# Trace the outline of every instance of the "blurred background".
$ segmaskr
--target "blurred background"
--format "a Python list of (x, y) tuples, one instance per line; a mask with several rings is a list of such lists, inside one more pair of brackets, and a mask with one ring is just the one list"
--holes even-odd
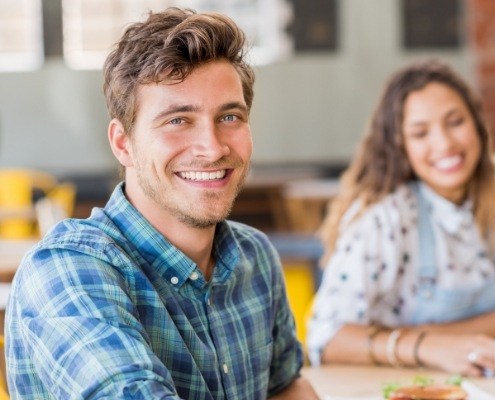
[(494, 46), (494, 18), (485, 11), (495, 6), (490, 0), (216, 0), (175, 1), (151, 0), (0, 0), (0, 166), (36, 167), (59, 174), (102, 173), (114, 170), (115, 162), (106, 143), (107, 114), (102, 93), (101, 63), (111, 44), (116, 41), (127, 23), (144, 18), (147, 9), (159, 10), (171, 5), (189, 6), (198, 10), (213, 9), (228, 13), (241, 24), (249, 35), (255, 55), (257, 78), (252, 123), (255, 147), (253, 160), (255, 165), (281, 163), (345, 165), (352, 154), (384, 80), (391, 71), (414, 58), (438, 57), (448, 61), (482, 91), (489, 89), (479, 72), (485, 67), (483, 58), (493, 57), (481, 42), (488, 39)]
[[(186, 6), (200, 11), (213, 10), (228, 14), (247, 32), (251, 45), (251, 58), (256, 70), (255, 96), (251, 119), (254, 142), (253, 168), (245, 188), (236, 202), (231, 218), (256, 226), (270, 233), (288, 269), (301, 260), (314, 269), (320, 253), (319, 245), (312, 238), (325, 211), (325, 206), (338, 187), (338, 176), (350, 160), (384, 82), (391, 72), (412, 60), (433, 57), (446, 60), (481, 93), (491, 127), (495, 120), (495, 2), (490, 0), (117, 0), (0, 0), (0, 238), (37, 240), (50, 225), (63, 216), (86, 217), (93, 206), (104, 205), (117, 180), (117, 165), (109, 149), (106, 136), (108, 117), (102, 93), (102, 62), (128, 23), (145, 19), (147, 10), (157, 11), (173, 5)], [(11, 218), (30, 218), (29, 229), (19, 230), (19, 222), (5, 229), (6, 218)], [(0, 241), (0, 263), (15, 252), (11, 243), (3, 247)], [(296, 274), (299, 284), (306, 277), (313, 286), (315, 278)], [(312, 294), (311, 285), (309, 290), (301, 306), (302, 311)], [(19, 255), (11, 255), (10, 264), (17, 265)], [(37, 201), (46, 198), (53, 200), (49, 205)], [(1, 171), (21, 173), (14, 177)]]
[[(106, 130), (108, 119), (102, 91), (101, 65), (106, 55), (127, 24), (145, 18), (147, 10), (159, 10), (171, 5), (187, 6), (199, 11), (214, 10), (226, 13), (236, 20), (247, 32), (252, 46), (251, 57), (256, 69), (255, 100), (251, 119), (254, 139), (253, 174), (255, 178), (284, 181), (316, 176), (335, 177), (349, 161), (384, 81), (393, 70), (415, 58), (435, 57), (446, 60), (482, 92), (489, 111), (495, 110), (495, 50), (495, 3), (489, 0), (183, 0), (0, 0), (0, 167), (36, 168), (76, 182), (78, 200), (101, 201), (107, 192), (107, 180), (116, 178), (116, 163), (107, 145)], [(263, 216), (267, 229), (274, 228), (274, 219)], [(76, 213), (82, 215), (88, 211), (77, 206)]]

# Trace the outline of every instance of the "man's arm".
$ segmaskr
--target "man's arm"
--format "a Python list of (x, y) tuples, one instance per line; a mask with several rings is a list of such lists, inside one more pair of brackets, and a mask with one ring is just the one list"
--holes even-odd
[(302, 377), (299, 377), (292, 382), (289, 386), (277, 394), (269, 398), (271, 400), (278, 400), (276, 399), (285, 400), (299, 400), (303, 399), (308, 400), (318, 400), (319, 398), (311, 385), (308, 380)]
[(18, 272), (7, 312), (7, 344), (6, 349), (9, 361), (9, 390), (13, 393), (49, 393), (58, 398), (68, 398), (79, 392), (82, 398), (100, 395), (115, 399), (128, 398), (128, 394), (140, 395), (144, 398), (179, 398), (169, 372), (143, 338), (143, 329), (131, 312), (133, 306), (124, 289), (120, 287), (118, 277), (111, 265), (100, 265), (101, 261), (80, 253), (62, 252), (55, 258), (45, 261), (48, 250), (37, 253), (37, 263), (27, 260)]

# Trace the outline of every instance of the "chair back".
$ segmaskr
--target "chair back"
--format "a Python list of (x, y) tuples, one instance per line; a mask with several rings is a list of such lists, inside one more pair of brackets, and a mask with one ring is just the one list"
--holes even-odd
[(67, 182), (59, 184), (54, 188), (48, 192), (46, 196), (35, 203), (35, 208), (40, 236), (44, 236), (50, 228), (63, 219), (72, 216), (73, 214), (76, 197), (76, 188), (74, 184)]
[[(59, 183), (55, 177), (48, 173), (42, 171), (27, 169), (0, 169), (0, 239), (26, 239), (37, 238), (44, 233), (49, 226), (60, 219), (72, 215), (74, 209), (76, 188), (72, 183)], [(50, 218), (44, 218), (42, 228), (38, 222), (39, 213), (34, 204), (35, 195), (40, 196), (41, 200), (48, 199), (51, 208), (57, 208), (57, 216)]]
[[(0, 400), (9, 400), (8, 388), (7, 387), (5, 379), (6, 379), (6, 372), (7, 371), (4, 370), (0, 371)], [(4, 336), (0, 334), (0, 352), (3, 357), (4, 351), (3, 352), (4, 347)]]
[(32, 208), (32, 179), (28, 174), (21, 170), (0, 170), (0, 237), (8, 239), (19, 239), (29, 237), (33, 235), (33, 220), (34, 216)]

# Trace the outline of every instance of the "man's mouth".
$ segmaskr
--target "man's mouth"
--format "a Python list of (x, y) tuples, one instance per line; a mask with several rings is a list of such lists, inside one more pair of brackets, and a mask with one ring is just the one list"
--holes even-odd
[(179, 177), (186, 180), (195, 181), (211, 181), (223, 179), (227, 175), (227, 170), (223, 169), (222, 170), (212, 171), (182, 171), (177, 173)]

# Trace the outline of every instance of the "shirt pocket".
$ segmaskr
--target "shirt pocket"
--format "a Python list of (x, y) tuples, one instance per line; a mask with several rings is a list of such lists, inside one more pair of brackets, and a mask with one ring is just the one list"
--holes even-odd
[(233, 362), (234, 374), (236, 382), (241, 390), (238, 394), (242, 397), (247, 393), (253, 393), (252, 399), (266, 399), (270, 375), (270, 368), (272, 363), (273, 347), (273, 340), (267, 344), (257, 347), (246, 348), (242, 350), (242, 355)]

